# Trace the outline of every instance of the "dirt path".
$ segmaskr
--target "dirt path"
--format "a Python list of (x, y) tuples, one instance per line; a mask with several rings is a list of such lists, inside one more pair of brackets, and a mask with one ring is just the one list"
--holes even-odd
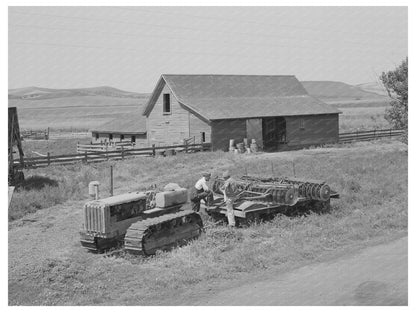
[(408, 259), (407, 236), (390, 243), (369, 248), (358, 253), (329, 262), (305, 266), (291, 272), (274, 276), (267, 280), (243, 285), (201, 299), (193, 304), (198, 305), (313, 305), (407, 305), (408, 287)]

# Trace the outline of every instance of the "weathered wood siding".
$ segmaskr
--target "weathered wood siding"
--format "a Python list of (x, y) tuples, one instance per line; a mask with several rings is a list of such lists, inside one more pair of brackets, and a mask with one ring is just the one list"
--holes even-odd
[(213, 150), (221, 150), (228, 151), (229, 147), (229, 143), (230, 139), (234, 139), (235, 143), (239, 143), (243, 142), (243, 139), (247, 137), (246, 119), (235, 119), (231, 120), (223, 120), (213, 121), (211, 125), (211, 137)]
[[(189, 138), (189, 113), (182, 108), (167, 85), (165, 85), (153, 109), (150, 114), (146, 119), (148, 140), (149, 144), (163, 145), (178, 144), (182, 144), (184, 138)], [(171, 114), (163, 114), (163, 94), (167, 93), (170, 93)]]
[(200, 142), (201, 136), (201, 132), (205, 132), (205, 142), (211, 142), (211, 126), (194, 115), (190, 113), (189, 114), (189, 121), (190, 133), (189, 137), (191, 137), (195, 136), (196, 140), (196, 142)]
[[(319, 115), (297, 116), (285, 117), (286, 121), (287, 141), (287, 146), (289, 147), (304, 146), (318, 144), (332, 143), (338, 141), (339, 128), (338, 123), (338, 114), (328, 114), (326, 115)], [(303, 119), (304, 129), (300, 129), (301, 121)]]

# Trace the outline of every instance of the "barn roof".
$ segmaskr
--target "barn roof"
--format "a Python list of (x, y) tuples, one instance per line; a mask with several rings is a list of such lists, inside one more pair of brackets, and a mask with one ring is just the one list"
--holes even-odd
[(108, 133), (127, 134), (146, 134), (146, 120), (144, 116), (139, 112), (132, 112), (134, 113), (125, 114), (121, 115), (115, 119), (91, 129), (90, 132)]
[(162, 75), (158, 82), (152, 95), (144, 109), (143, 114), (149, 115), (159, 96), (165, 84), (167, 84), (178, 101), (184, 108), (206, 121), (225, 119), (282, 116), (328, 114), (340, 113), (340, 111), (309, 95), (305, 89), (294, 75), (276, 75), (272, 76), (254, 75)]

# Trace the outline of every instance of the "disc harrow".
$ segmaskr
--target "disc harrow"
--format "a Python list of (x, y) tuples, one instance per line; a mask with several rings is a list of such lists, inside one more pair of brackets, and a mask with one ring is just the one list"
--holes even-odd
[[(241, 193), (243, 198), (249, 199), (251, 198), (267, 202), (271, 202), (276, 204), (280, 204), (293, 205), (297, 202), (298, 196), (298, 192), (297, 185), (279, 183), (273, 181), (271, 182), (251, 179), (251, 180), (242, 178), (236, 180), (238, 193)], [(222, 194), (221, 189), (225, 182), (225, 181), (219, 178), (215, 178), (213, 184), (213, 192), (218, 194)]]
[(244, 181), (248, 182), (250, 181), (254, 183), (268, 183), (278, 185), (296, 185), (298, 188), (298, 192), (299, 196), (309, 200), (327, 201), (331, 195), (331, 190), (329, 186), (325, 182), (321, 181), (306, 181), (284, 177), (282, 178), (278, 177), (266, 178), (260, 178), (249, 176), (243, 176), (241, 179)]

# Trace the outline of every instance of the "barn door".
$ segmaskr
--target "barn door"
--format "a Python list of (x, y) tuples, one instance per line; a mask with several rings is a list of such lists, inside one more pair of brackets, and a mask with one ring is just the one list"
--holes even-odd
[(262, 119), (247, 119), (246, 121), (247, 137), (250, 141), (254, 138), (259, 148), (263, 149), (263, 140), (262, 123)]
[(278, 136), (277, 129), (277, 123), (275, 118), (264, 118), (262, 123), (263, 129), (263, 133), (264, 149), (267, 150), (277, 149)]

